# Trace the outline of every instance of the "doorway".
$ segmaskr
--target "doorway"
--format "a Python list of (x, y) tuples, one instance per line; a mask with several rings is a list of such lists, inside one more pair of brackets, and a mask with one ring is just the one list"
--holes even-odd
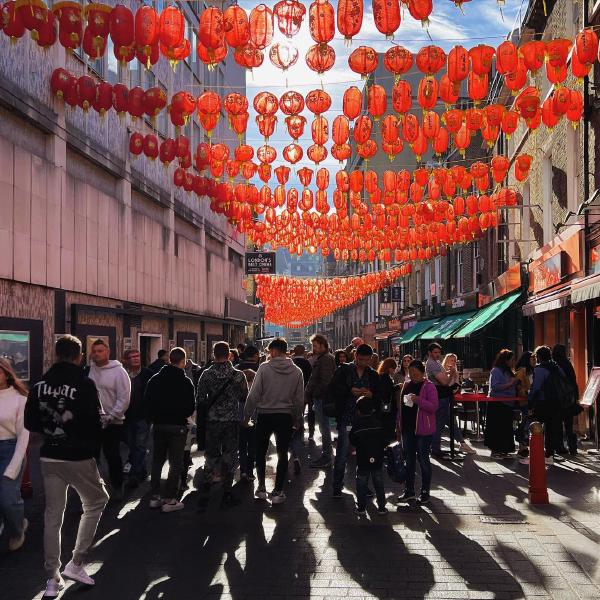
[(158, 358), (158, 351), (162, 349), (162, 335), (158, 334), (144, 333), (140, 333), (138, 336), (138, 343), (141, 360), (141, 364), (143, 367), (147, 367)]

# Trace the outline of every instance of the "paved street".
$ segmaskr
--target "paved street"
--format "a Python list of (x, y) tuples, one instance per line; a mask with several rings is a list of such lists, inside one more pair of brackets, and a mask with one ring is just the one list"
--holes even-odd
[[(167, 599), (320, 598), (469, 598), (478, 599), (559, 598), (600, 598), (600, 464), (584, 456), (549, 469), (551, 506), (533, 509), (527, 502), (527, 470), (514, 461), (492, 462), (480, 445), (478, 457), (468, 457), (463, 464), (437, 463), (434, 469), (434, 499), (428, 508), (409, 507), (383, 518), (370, 508), (368, 518), (359, 519), (353, 512), (353, 496), (348, 491), (342, 500), (332, 500), (325, 472), (305, 469), (300, 477), (291, 477), (286, 504), (272, 508), (253, 499), (251, 487), (242, 487), (243, 506), (226, 512), (219, 510), (216, 496), (206, 515), (195, 514), (196, 493), (190, 489), (183, 512), (162, 515), (147, 508), (146, 488), (122, 506), (110, 505), (102, 520), (92, 558), (97, 587), (83, 593), (79, 585), (70, 584), (63, 598)], [(27, 600), (40, 597), (43, 585), (40, 500), (34, 500), (28, 507), (32, 523), (24, 551), (11, 555), (3, 554), (0, 559), (1, 600)], [(76, 502), (69, 503), (62, 545), (71, 550), (78, 513)], [(400, 491), (388, 483), (390, 497)]]

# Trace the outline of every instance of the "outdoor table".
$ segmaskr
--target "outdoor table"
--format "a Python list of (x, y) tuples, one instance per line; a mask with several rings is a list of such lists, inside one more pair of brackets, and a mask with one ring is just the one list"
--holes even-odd
[(476, 402), (476, 441), (481, 441), (480, 432), (480, 410), (479, 406), (480, 402), (492, 402), (519, 401), (523, 398), (515, 397), (490, 397), (486, 394), (482, 393), (466, 392), (468, 393), (456, 393), (453, 398), (453, 402), (450, 402), (450, 453), (451, 459), (455, 460), (454, 433), (454, 404), (462, 402)]

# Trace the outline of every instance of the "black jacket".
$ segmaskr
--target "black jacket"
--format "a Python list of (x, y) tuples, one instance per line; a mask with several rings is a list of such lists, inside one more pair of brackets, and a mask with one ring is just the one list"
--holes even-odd
[(155, 374), (159, 372), (166, 363), (161, 359), (156, 359), (155, 361), (151, 363), (148, 367), (151, 372)]
[(301, 369), (304, 383), (304, 387), (306, 388), (312, 372), (312, 368), (310, 362), (305, 358), (301, 356), (295, 356), (291, 358), (295, 364)]
[(97, 389), (93, 381), (86, 376), (82, 368), (70, 362), (60, 362), (53, 365), (32, 388), (28, 396), (25, 411), (24, 425), (29, 431), (41, 433), (45, 438), (40, 454), (44, 457), (58, 460), (79, 461), (94, 458), (98, 452), (102, 427), (100, 418), (101, 410)]
[[(339, 425), (350, 425), (353, 423), (357, 398), (352, 395), (351, 389), (357, 376), (356, 367), (354, 363), (344, 363), (337, 368), (329, 385), (328, 392), (335, 398), (336, 416)], [(368, 379), (368, 388), (371, 392), (376, 414), (380, 412), (381, 402), (381, 389), (380, 378), (377, 372), (371, 367), (366, 367), (364, 376)]]
[(135, 377), (131, 379), (131, 388), (130, 403), (125, 415), (127, 420), (135, 420), (142, 419), (147, 417), (147, 412), (144, 398), (147, 385), (150, 379), (154, 374), (150, 369), (142, 367), (140, 371)]
[(150, 379), (146, 388), (145, 400), (149, 419), (152, 423), (160, 425), (186, 425), (188, 417), (193, 414), (195, 407), (194, 387), (192, 382), (185, 374), (184, 370), (172, 365), (166, 365), (155, 375)]
[(247, 360), (244, 359), (239, 362), (235, 367), (237, 370), (242, 371), (248, 369), (253, 370), (251, 371), (257, 372), (260, 365), (260, 363)]
[(381, 468), (383, 464), (384, 452), (386, 444), (384, 433), (381, 423), (373, 414), (368, 416), (357, 416), (353, 427), (349, 435), (350, 441), (356, 449), (356, 460), (358, 468), (371, 470)]

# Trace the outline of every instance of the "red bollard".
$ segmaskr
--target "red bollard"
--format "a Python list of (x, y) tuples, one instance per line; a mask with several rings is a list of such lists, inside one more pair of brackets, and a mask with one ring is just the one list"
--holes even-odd
[(544, 432), (543, 425), (538, 422), (532, 422), (529, 428), (531, 434), (530, 438), (529, 475), (529, 499), (532, 504), (548, 504), (549, 500), (547, 487), (545, 461), (544, 442)]

